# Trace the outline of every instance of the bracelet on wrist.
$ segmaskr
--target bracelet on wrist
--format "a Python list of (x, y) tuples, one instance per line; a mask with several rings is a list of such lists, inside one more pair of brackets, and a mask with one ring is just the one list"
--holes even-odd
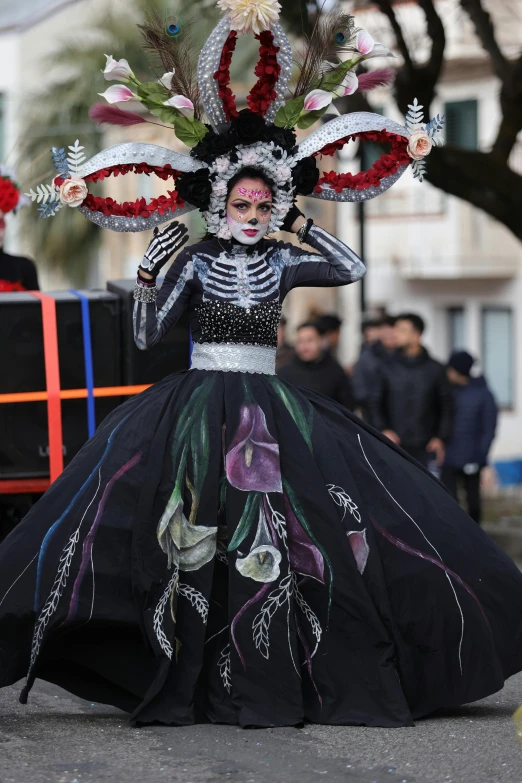
[(297, 237), (300, 243), (306, 242), (306, 238), (310, 229), (313, 224), (313, 220), (309, 217), (306, 222), (301, 227), (297, 232)]

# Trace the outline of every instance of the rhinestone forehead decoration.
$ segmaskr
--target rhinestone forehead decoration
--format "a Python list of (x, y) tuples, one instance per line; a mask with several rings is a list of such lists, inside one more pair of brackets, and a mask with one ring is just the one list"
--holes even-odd
[(263, 190), (255, 189), (250, 190), (243, 187), (238, 187), (238, 194), (247, 198), (251, 200), (255, 204), (260, 202), (264, 200), (271, 199), (271, 191), (268, 189)]

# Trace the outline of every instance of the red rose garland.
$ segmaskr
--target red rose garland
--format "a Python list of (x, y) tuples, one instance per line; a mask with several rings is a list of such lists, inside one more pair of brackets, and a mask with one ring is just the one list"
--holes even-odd
[[(147, 203), (146, 199), (142, 197), (133, 202), (125, 202), (121, 204), (109, 197), (97, 197), (89, 193), (82, 206), (94, 211), (98, 211), (107, 216), (136, 217), (149, 217), (157, 211), (161, 216), (168, 210), (174, 211), (179, 207), (183, 207), (185, 203), (179, 196), (176, 190), (172, 191), (168, 190), (168, 195), (161, 195), (157, 198), (153, 198)], [(130, 172), (148, 174), (153, 173), (161, 179), (165, 180), (180, 177), (180, 172), (174, 169), (168, 164), (162, 167), (152, 166), (146, 163), (132, 163), (113, 166), (95, 172), (85, 177), (85, 181), (98, 182), (112, 175), (116, 177)]]
[(281, 68), (277, 61), (277, 54), (281, 49), (274, 45), (274, 37), (272, 31), (265, 31), (255, 36), (260, 42), (260, 58), (255, 70), (255, 75), (258, 76), (258, 80), (251, 90), (247, 98), (248, 105), (251, 111), (264, 116), (273, 100), (277, 97), (275, 89)]
[(166, 180), (172, 177), (176, 178), (180, 175), (179, 171), (173, 169), (171, 165), (167, 164), (163, 166), (155, 166), (143, 162), (139, 163), (120, 164), (105, 168), (92, 173), (83, 179), (87, 182), (95, 182), (102, 181), (106, 178), (112, 175), (116, 177), (120, 174), (134, 173), (150, 175), (152, 173), (161, 179)]
[(6, 214), (16, 207), (20, 198), (20, 191), (10, 179), (6, 177), (0, 177), (0, 211)]
[(408, 139), (402, 136), (382, 131), (370, 131), (351, 135), (327, 145), (315, 155), (333, 155), (351, 140), (359, 139), (384, 143), (390, 143), (391, 147), (390, 152), (381, 156), (367, 171), (362, 171), (355, 174), (349, 173), (340, 173), (333, 171), (325, 172), (319, 180), (315, 188), (315, 192), (321, 192), (321, 185), (326, 184), (330, 185), (333, 190), (340, 192), (344, 189), (360, 190), (379, 185), (383, 179), (397, 172), (400, 167), (410, 163), (411, 159), (407, 151)]
[(232, 56), (237, 44), (237, 31), (232, 31), (229, 35), (223, 47), (219, 68), (214, 74), (214, 79), (218, 82), (219, 86), (218, 94), (222, 101), (225, 114), (227, 121), (230, 121), (239, 115), (235, 103), (235, 96), (232, 92), (229, 86), (230, 80), (230, 65), (232, 60)]

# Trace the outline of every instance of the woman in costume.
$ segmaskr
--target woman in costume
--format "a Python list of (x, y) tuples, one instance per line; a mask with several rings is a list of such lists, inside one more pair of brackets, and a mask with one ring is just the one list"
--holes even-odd
[[(87, 217), (114, 230), (145, 230), (190, 207), (202, 209), (210, 237), (185, 249), (186, 230), (177, 223), (155, 233), (138, 272), (134, 318), (136, 343), (144, 349), (159, 341), (188, 307), (194, 343), (191, 369), (169, 377), (124, 404), (111, 415), (0, 549), (0, 673), (2, 686), (28, 676), (21, 698), (25, 702), (36, 675), (91, 700), (110, 703), (130, 712), (133, 725), (155, 722), (180, 726), (202, 720), (252, 726), (296, 725), (305, 722), (402, 727), (435, 710), (479, 699), (503, 687), (504, 680), (522, 668), (522, 577), (513, 563), (459, 507), (440, 484), (406, 454), (331, 400), (280, 381), (274, 374), (277, 326), (285, 293), (300, 285), (346, 285), (363, 276), (364, 264), (349, 248), (302, 215), (293, 203), (297, 193), (344, 201), (374, 196), (391, 185), (413, 158), (415, 174), (422, 174), (421, 152), (428, 150), (440, 121), (424, 126), (415, 103), (406, 128), (373, 114), (336, 117), (296, 146), (293, 125), (310, 125), (338, 92), (353, 87), (349, 59), (305, 79), (290, 102), (284, 99), (290, 73), (289, 46), (277, 21), (276, 0), (242, 4), (250, 14), (236, 16), (237, 0), (221, 0), (227, 12), (200, 55), (198, 81), (210, 128), (198, 122), (196, 94), (182, 96), (179, 69), (154, 88), (139, 83), (122, 60), (118, 64), (120, 78), (134, 79), (142, 102), (153, 111), (172, 107), (176, 132), (193, 146), (190, 158), (153, 145), (121, 144), (84, 163), (78, 143), (69, 154), (53, 150), (60, 176), (52, 184), (48, 215), (64, 202), (78, 207)], [(90, 180), (136, 169), (176, 180), (176, 190), (154, 204), (120, 205), (88, 194)], [(237, 114), (227, 84), (228, 64), (237, 31), (247, 24), (260, 37), (262, 66), (246, 112)], [(333, 152), (354, 135), (391, 143), (385, 162), (360, 176), (328, 174), (319, 179), (313, 154)], [(354, 64), (379, 47), (342, 16), (328, 32), (344, 38)], [(300, 245), (266, 237), (280, 226), (296, 235)], [(154, 280), (174, 255), (159, 293)], [(152, 22), (144, 33), (161, 35)]]

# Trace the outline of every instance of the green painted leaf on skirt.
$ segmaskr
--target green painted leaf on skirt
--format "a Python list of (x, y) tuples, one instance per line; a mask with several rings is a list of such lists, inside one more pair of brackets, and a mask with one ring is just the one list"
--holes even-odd
[(307, 414), (306, 417), (299, 403), (288, 389), (278, 378), (270, 378), (273, 387), (292, 417), (301, 434), (305, 440), (310, 450), (313, 451), (311, 436), (313, 411), (308, 403)]
[(243, 513), (228, 547), (229, 552), (235, 551), (241, 544), (249, 534), (257, 518), (260, 501), (260, 493), (256, 492), (249, 492)]

